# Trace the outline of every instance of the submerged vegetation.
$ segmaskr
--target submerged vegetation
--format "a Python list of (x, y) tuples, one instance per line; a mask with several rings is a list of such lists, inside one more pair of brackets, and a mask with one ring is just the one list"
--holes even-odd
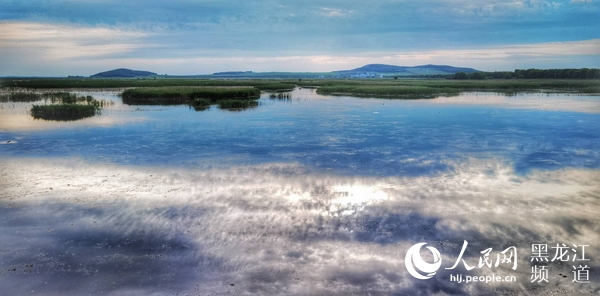
[(255, 107), (260, 104), (255, 100), (243, 99), (227, 99), (215, 101), (212, 101), (208, 99), (199, 98), (191, 101), (190, 104), (195, 110), (199, 111), (203, 111), (207, 109), (212, 105), (216, 103), (221, 109), (234, 109)]
[(263, 91), (285, 92), (292, 91), (296, 86), (296, 84), (282, 82), (284, 83), (271, 83), (267, 84), (257, 85), (255, 87)]
[(219, 108), (225, 109), (234, 108), (243, 108), (254, 107), (258, 106), (258, 102), (254, 100), (220, 100), (222, 101), (218, 101)]
[(200, 98), (196, 98), (190, 102), (190, 105), (196, 108), (204, 108), (208, 107), (213, 104), (213, 103), (214, 102), (209, 99)]
[(288, 100), (291, 99), (291, 94), (289, 93), (278, 93), (276, 94), (270, 94), (269, 98), (272, 99), (284, 99)]
[(49, 93), (39, 94), (39, 98), (50, 104), (40, 105), (33, 105), (30, 110), (31, 114), (35, 119), (39, 119), (65, 121), (77, 120), (93, 116), (99, 114), (102, 108), (110, 104), (110, 102), (103, 100), (97, 100), (90, 96), (79, 96), (75, 94), (63, 92), (57, 92), (53, 93)]

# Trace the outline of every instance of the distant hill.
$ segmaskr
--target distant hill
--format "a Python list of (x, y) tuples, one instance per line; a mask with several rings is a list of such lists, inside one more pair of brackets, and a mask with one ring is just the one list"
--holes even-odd
[(228, 71), (224, 72), (216, 72), (211, 75), (218, 76), (227, 76), (244, 75), (251, 74), (254, 72), (252, 71)]
[(401, 66), (381, 64), (369, 64), (362, 67), (350, 70), (335, 71), (339, 73), (348, 75), (368, 73), (387, 74), (392, 74), (396, 73), (401, 74), (453, 74), (459, 72), (464, 72), (468, 73), (479, 72), (478, 70), (471, 68), (457, 67), (445, 65), (430, 65), (432, 64), (417, 66)]
[(426, 68), (435, 70), (454, 74), (454, 73), (461, 72), (470, 73), (479, 72), (481, 71), (471, 68), (461, 67), (457, 67), (445, 65), (435, 65), (427, 64), (429, 65), (416, 66), (410, 68)]
[(156, 73), (147, 71), (131, 70), (132, 69), (118, 68), (120, 69), (116, 69), (108, 71), (95, 74), (89, 77), (137, 77), (154, 76), (158, 74)]
[(347, 71), (350, 72), (365, 72), (386, 73), (404, 73), (409, 71), (405, 70), (409, 67), (381, 64), (369, 64), (358, 68)]

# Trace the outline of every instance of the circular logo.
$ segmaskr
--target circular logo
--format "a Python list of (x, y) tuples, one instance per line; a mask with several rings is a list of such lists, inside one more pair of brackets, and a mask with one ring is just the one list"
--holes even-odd
[(412, 276), (418, 279), (428, 279), (434, 276), (436, 272), (440, 267), (442, 262), (441, 257), (439, 252), (436, 248), (428, 246), (426, 247), (432, 253), (434, 261), (433, 263), (428, 263), (423, 260), (420, 254), (420, 250), (423, 245), (426, 245), (426, 243), (419, 243), (412, 246), (408, 251), (405, 258), (405, 264), (408, 271)]

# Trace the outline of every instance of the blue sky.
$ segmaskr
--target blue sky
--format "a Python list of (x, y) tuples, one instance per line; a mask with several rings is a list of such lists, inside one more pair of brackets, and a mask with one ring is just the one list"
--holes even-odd
[(14, 1), (0, 0), (0, 76), (11, 75), (59, 76), (70, 75), (88, 75), (118, 67), (125, 67), (169, 74), (196, 74), (240, 70), (267, 71), (326, 71), (350, 69), (369, 63), (381, 63), (411, 66), (428, 63), (472, 67), (482, 70), (511, 70), (518, 68), (600, 67), (600, 0), (572, 0), (476, 1), (462, 0), (440, 1), (427, 0), (415, 1), (392, 0), (296, 1), (202, 1), (182, 0), (160, 1), (69, 0), (57, 1)]

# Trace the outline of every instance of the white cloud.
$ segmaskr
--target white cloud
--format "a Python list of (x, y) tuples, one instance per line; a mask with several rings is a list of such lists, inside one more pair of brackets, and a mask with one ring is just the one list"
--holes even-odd
[[(473, 67), (482, 70), (512, 70), (522, 68), (600, 67), (600, 39), (565, 42), (539, 43), (466, 48), (396, 51), (361, 51), (330, 54), (308, 49), (263, 51), (238, 49), (194, 49), (185, 45), (178, 45), (178, 38), (185, 38), (185, 34), (181, 33), (175, 37), (166, 30), (150, 31), (127, 30), (111, 27), (94, 27), (16, 22), (0, 23), (0, 75), (88, 75), (111, 68), (126, 67), (145, 69), (160, 73), (177, 74), (201, 74), (231, 70), (276, 71), (331, 71), (349, 69), (371, 63), (381, 63), (401, 65), (442, 64)], [(347, 15), (352, 11), (324, 10), (332, 16)], [(210, 34), (197, 36), (194, 40), (214, 40)], [(374, 38), (402, 38), (393, 35)]]
[(98, 57), (134, 51), (142, 46), (141, 43), (131, 41), (139, 41), (147, 34), (140, 32), (98, 27), (81, 27), (77, 26), (31, 23), (8, 22), (0, 24), (0, 50), (19, 53), (29, 51), (48, 60), (64, 60), (73, 58), (92, 57)]

